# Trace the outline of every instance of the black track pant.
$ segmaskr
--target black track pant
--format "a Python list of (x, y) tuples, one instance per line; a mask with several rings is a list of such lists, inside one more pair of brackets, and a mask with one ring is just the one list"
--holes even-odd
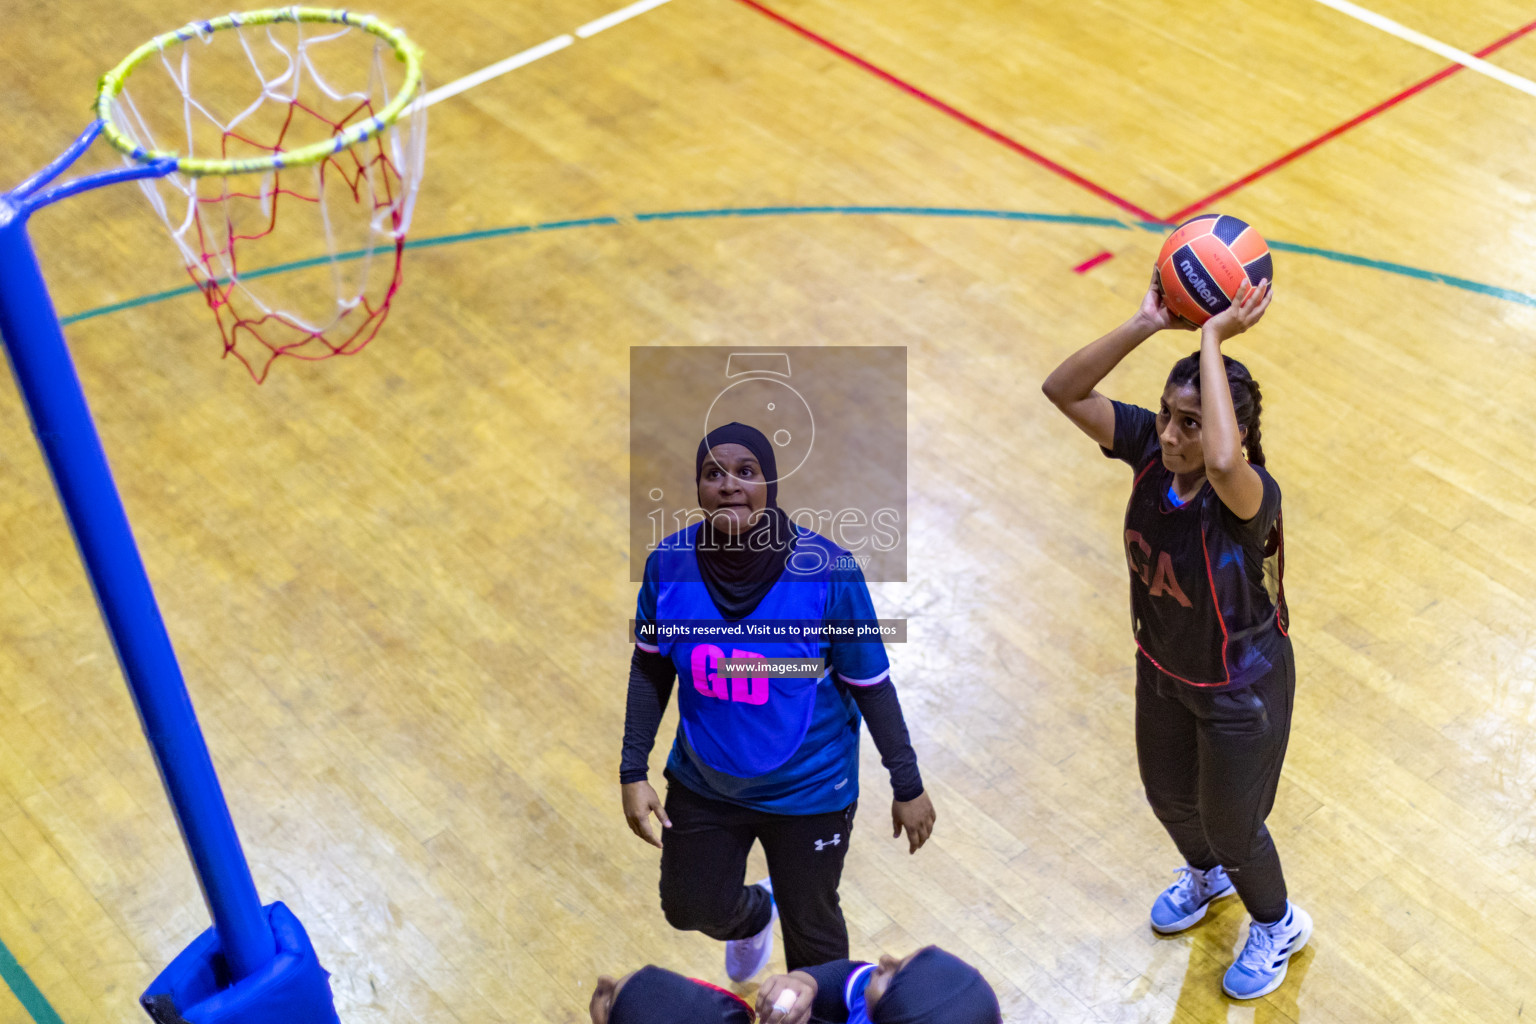
[(1165, 675), (1140, 654), (1137, 659), (1136, 736), (1140, 773), (1151, 806), (1189, 865), (1204, 871), (1219, 864), (1225, 868), (1252, 918), (1266, 924), (1280, 919), (1286, 911), (1287, 892), (1278, 854), (1264, 821), (1272, 808), (1289, 736), (1296, 675), (1290, 642), (1287, 638), (1271, 672), (1246, 689), (1209, 693)]
[(745, 885), (747, 858), (754, 841), (762, 842), (777, 903), (788, 970), (848, 958), (849, 940), (837, 893), (857, 803), (837, 812), (803, 816), (770, 814), (703, 797), (669, 777), (665, 808), (672, 827), (664, 830), (660, 888), (662, 908), (669, 923), (679, 930), (696, 930), (721, 941), (750, 938), (771, 921), (771, 899), (761, 887)]

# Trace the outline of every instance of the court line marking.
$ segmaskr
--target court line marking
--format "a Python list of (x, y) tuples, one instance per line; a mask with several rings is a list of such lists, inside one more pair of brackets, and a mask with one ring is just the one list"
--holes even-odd
[[(1464, 65), (1452, 64), (1360, 114), (1195, 202), (1172, 214), (1167, 218), (1169, 222), (1177, 222), (1197, 212), (1216, 200), (1231, 194), (1264, 177), (1353, 128), (1371, 119), (1444, 79), (1463, 70)], [(1480, 57), (1493, 53), (1536, 30), (1536, 20), (1519, 28), (1477, 52)]]
[(559, 36), (488, 66), (429, 92), (409, 108), (413, 111), (426, 108), (516, 69), (571, 46), (576, 41), (570, 34)]
[(669, 2), (671, 0), (636, 0), (638, 1), (586, 24), (575, 30), (575, 35), (583, 39), (589, 38), (598, 33)]
[(1141, 219), (1157, 220), (1155, 215), (997, 130), (977, 120), (932, 95), (755, 0), (738, 0), (743, 4), (778, 22), (818, 45), (886, 81), (954, 119), (987, 136), (1101, 198)]
[[(784, 216), (834, 215), (855, 216), (900, 216), (959, 219), (982, 219), (1133, 230), (1159, 234), (1166, 232), (1167, 224), (1156, 220), (1124, 221), (1113, 217), (975, 208), (940, 207), (819, 205), (689, 209), (640, 213), (626, 218), (608, 215), (509, 226), (407, 240), (407, 249), (419, 249), (586, 227), (689, 220), (742, 219)], [(1310, 256), (1443, 285), (1536, 309), (1536, 295), (1425, 269), (1342, 252), (1269, 239), (1270, 249)], [(90, 309), (61, 318), (64, 326), (200, 292), (196, 285), (188, 285)], [(332, 257), (318, 257), (255, 270), (243, 275), (248, 278), (265, 277), (330, 263)], [(349, 261), (368, 255), (363, 249), (337, 254), (337, 261)]]
[[(1475, 70), (1492, 69), (1502, 75), (1510, 75), (1481, 59), (1536, 29), (1536, 22), (1518, 29), (1473, 55), (1427, 40), (1444, 49), (1456, 63), (1248, 174), (1162, 219), (975, 119), (809, 29), (774, 11), (757, 0), (738, 0), (812, 41), (1038, 163), (1057, 174), (1141, 218), (1166, 225), (1176, 223), (1214, 201), (1235, 192), (1466, 67)], [(1346, 4), (1348, 0), (1316, 0), (1329, 5)]]
[(636, 0), (638, 1), (578, 27), (573, 34), (562, 34), (430, 91), (409, 108), (408, 112), (422, 110), (571, 46), (579, 39), (585, 39), (661, 6), (671, 0)]
[(62, 1020), (4, 943), (0, 940), (0, 975), (15, 997), (36, 1024), (63, 1024)]
[(1114, 254), (1106, 249), (1076, 266), (1072, 268), (1073, 272), (1080, 275), (1085, 274), (1092, 269), (1113, 258)]
[(1315, 0), (1320, 4), (1353, 18), (1411, 44), (1444, 57), (1464, 67), (1532, 96), (1536, 96), (1536, 83), (1490, 63), (1477, 56), (1452, 47), (1435, 39), (1347, 0)]

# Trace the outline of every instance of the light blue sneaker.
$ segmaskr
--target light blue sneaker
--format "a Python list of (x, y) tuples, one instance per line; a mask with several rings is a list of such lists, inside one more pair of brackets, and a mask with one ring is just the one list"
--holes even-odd
[(1306, 945), (1313, 931), (1313, 921), (1305, 911), (1288, 901), (1286, 915), (1278, 922), (1268, 925), (1251, 922), (1245, 946), (1224, 976), (1223, 989), (1230, 998), (1245, 1000), (1263, 996), (1277, 989), (1286, 977), (1289, 959)]
[(1156, 898), (1151, 911), (1151, 927), (1160, 934), (1172, 934), (1182, 931), (1203, 918), (1210, 903), (1217, 899), (1233, 894), (1235, 890), (1223, 867), (1217, 866), (1203, 872), (1186, 865), (1177, 869), (1178, 880)]
[[(729, 978), (736, 982), (745, 982), (754, 977), (766, 967), (773, 951), (773, 930), (779, 916), (775, 902), (769, 923), (758, 934), (746, 939), (726, 941), (726, 971)], [(763, 879), (755, 884), (765, 889), (772, 895), (771, 879)]]

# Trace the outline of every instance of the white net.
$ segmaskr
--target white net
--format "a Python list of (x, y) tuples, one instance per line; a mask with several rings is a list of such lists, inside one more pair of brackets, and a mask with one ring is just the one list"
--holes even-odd
[[(391, 44), (371, 32), (343, 24), (288, 23), (196, 27), (156, 40), (157, 52), (136, 68), (110, 106), (110, 121), (135, 145), (149, 151), (178, 153), (182, 167), (201, 161), (261, 160), (272, 166), (259, 172), (205, 174), (179, 171), (140, 183), (167, 228), (190, 273), (220, 323), (225, 353), (241, 361), (258, 382), (280, 354), (313, 360), (357, 352), (377, 334), (400, 284), (403, 250), (425, 160), (426, 116), (418, 103), (396, 122), (349, 146), (338, 136), (379, 116), (407, 78)], [(285, 154), (334, 138), (338, 143), (315, 161), (290, 166)]]

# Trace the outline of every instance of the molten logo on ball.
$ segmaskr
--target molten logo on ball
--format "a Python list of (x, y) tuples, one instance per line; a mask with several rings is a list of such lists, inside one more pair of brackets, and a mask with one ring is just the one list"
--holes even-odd
[(1180, 261), (1180, 267), (1184, 272), (1184, 281), (1195, 290), (1209, 307), (1219, 307), (1224, 305), (1224, 297), (1220, 297), (1207, 283), (1196, 269), (1190, 259), (1186, 258)]

